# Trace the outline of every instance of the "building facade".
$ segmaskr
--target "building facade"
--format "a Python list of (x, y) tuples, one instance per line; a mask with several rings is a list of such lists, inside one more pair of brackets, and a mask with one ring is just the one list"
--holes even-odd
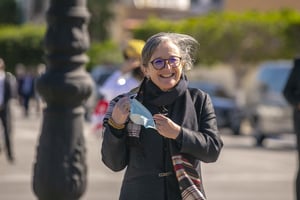
[(258, 11), (263, 11), (261, 12), (268, 11), (284, 9), (295, 9), (300, 11), (300, 1), (298, 0), (250, 0), (252, 1), (246, 0), (224, 0), (224, 5), (223, 7), (224, 11), (233, 11), (242, 12), (251, 10)]

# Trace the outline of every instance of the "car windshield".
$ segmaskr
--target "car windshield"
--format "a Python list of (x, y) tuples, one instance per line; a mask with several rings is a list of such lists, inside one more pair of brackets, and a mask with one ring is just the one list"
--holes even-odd
[(261, 69), (258, 75), (258, 80), (266, 86), (268, 90), (275, 92), (280, 92), (282, 91), (285, 84), (289, 75), (291, 67), (291, 63), (289, 62), (282, 62), (284, 63), (279, 63), (275, 65), (273, 64), (266, 65), (263, 67)]

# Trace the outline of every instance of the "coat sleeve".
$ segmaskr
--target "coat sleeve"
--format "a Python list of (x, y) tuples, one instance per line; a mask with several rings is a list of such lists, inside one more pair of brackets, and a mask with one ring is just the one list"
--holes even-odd
[(299, 59), (295, 61), (295, 65), (292, 70), (285, 86), (283, 90), (283, 94), (286, 99), (291, 105), (295, 107), (299, 104), (300, 100), (300, 78), (299, 80), (300, 74), (300, 66), (297, 66), (296, 67), (296, 63), (298, 63), (298, 65), (300, 65), (300, 59)]
[(212, 103), (210, 98), (208, 94), (200, 92), (200, 97), (195, 103), (195, 107), (197, 112), (198, 120), (199, 130), (193, 130), (182, 127), (181, 148), (181, 153), (188, 154), (204, 162), (215, 162), (217, 159), (223, 146), (223, 143), (220, 137), (217, 125), (216, 117)]
[(127, 129), (123, 129), (119, 130), (112, 127), (108, 124), (108, 120), (111, 116), (113, 108), (118, 100), (123, 96), (120, 95), (111, 101), (105, 116), (103, 120), (103, 133), (101, 151), (102, 160), (105, 165), (109, 168), (114, 171), (120, 171), (126, 167), (128, 162), (128, 149), (126, 143), (126, 135), (125, 130)]
[(124, 169), (127, 165), (128, 161), (128, 152), (126, 144), (126, 137), (124, 132), (123, 134), (123, 130), (117, 130), (113, 128), (106, 124), (104, 127), (102, 145), (101, 151), (102, 159), (103, 163), (109, 168), (114, 171), (120, 171)]

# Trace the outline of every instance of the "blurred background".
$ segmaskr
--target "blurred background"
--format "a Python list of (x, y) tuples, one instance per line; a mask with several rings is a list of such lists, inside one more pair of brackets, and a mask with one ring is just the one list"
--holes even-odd
[[(204, 177), (210, 200), (229, 199), (293, 200), (294, 196), (294, 175), (297, 165), (295, 143), (292, 125), (292, 110), (281, 94), (295, 57), (300, 55), (300, 0), (293, 0), (176, 0), (87, 0), (87, 6), (91, 16), (89, 22), (90, 47), (87, 52), (89, 60), (85, 67), (95, 82), (95, 92), (86, 103), (85, 126), (85, 135), (88, 141), (90, 184), (84, 199), (117, 199), (122, 174), (112, 174), (101, 163), (99, 149), (101, 138), (100, 130), (94, 130), (92, 117), (96, 104), (103, 95), (98, 92), (105, 80), (123, 63), (122, 48), (127, 40), (132, 38), (144, 40), (155, 33), (163, 31), (185, 33), (194, 37), (200, 42), (200, 51), (193, 70), (186, 73), (190, 80), (190, 86), (202, 89), (211, 95), (217, 115), (218, 124), (225, 142), (224, 150), (219, 162), (211, 165), (204, 165)], [(29, 73), (35, 79), (48, 67), (44, 57), (44, 35), (46, 31), (46, 14), (50, 0), (0, 0), (0, 56), (6, 61), (6, 70), (19, 77)], [(6, 163), (3, 152), (0, 156), (0, 199), (6, 200), (15, 199), (34, 199), (30, 186), (31, 166), (34, 159), (34, 148), (38, 138), (42, 107), (40, 101), (34, 94), (31, 99), (27, 118), (24, 118), (22, 105), (16, 100), (14, 109), (15, 127), (14, 136), (17, 162), (14, 166)], [(17, 194), (8, 188), (16, 183), (20, 191), (20, 196), (13, 197)]]

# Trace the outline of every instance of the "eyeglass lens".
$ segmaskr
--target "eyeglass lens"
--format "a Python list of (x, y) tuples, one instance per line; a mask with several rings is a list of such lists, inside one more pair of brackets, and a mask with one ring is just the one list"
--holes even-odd
[(181, 60), (181, 58), (179, 57), (171, 57), (167, 59), (165, 59), (159, 58), (155, 59), (151, 62), (154, 68), (159, 70), (164, 68), (166, 64), (167, 60), (168, 62), (168, 64), (172, 67), (178, 67)]

